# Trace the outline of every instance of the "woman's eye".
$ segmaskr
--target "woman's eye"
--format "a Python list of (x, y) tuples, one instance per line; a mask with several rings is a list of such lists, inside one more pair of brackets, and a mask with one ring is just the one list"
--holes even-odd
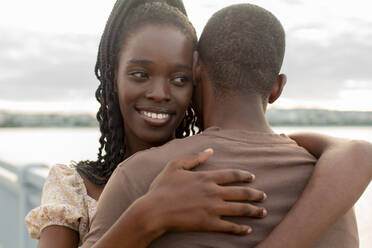
[(175, 77), (171, 80), (173, 84), (175, 84), (177, 86), (182, 86), (189, 81), (189, 78), (185, 76), (177, 76)]
[(136, 71), (129, 73), (130, 76), (135, 78), (138, 79), (143, 79), (148, 78), (148, 74), (146, 72), (140, 71)]

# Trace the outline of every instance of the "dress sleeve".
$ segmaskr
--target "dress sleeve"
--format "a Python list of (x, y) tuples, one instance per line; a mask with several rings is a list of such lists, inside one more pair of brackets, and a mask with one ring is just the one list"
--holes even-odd
[(39, 240), (41, 232), (46, 226), (55, 225), (65, 226), (79, 232), (81, 238), (81, 227), (79, 227), (81, 223), (88, 223), (87, 219), (89, 218), (88, 211), (84, 198), (86, 194), (86, 189), (82, 179), (76, 170), (65, 165), (55, 165), (50, 171), (43, 188), (41, 203), (41, 206), (34, 209), (29, 212), (25, 219), (26, 226), (31, 237)]

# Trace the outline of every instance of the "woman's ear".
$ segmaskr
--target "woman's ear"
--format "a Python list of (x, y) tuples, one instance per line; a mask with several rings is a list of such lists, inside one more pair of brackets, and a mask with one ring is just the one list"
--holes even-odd
[(200, 76), (201, 71), (199, 57), (199, 55), (197, 51), (194, 51), (193, 56), (193, 82), (194, 86), (200, 82), (201, 74)]
[(267, 101), (271, 104), (275, 102), (280, 96), (285, 85), (287, 81), (287, 78), (285, 74), (279, 74), (273, 86), (269, 97), (269, 101)]

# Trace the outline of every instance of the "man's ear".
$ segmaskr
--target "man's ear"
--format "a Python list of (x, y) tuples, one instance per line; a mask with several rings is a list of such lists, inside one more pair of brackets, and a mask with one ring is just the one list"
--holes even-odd
[(194, 87), (199, 81), (200, 83), (201, 73), (201, 69), (199, 55), (197, 51), (194, 51), (193, 56), (193, 81)]
[(287, 81), (287, 78), (285, 74), (279, 74), (272, 88), (269, 98), (268, 102), (271, 104), (275, 102), (280, 96), (285, 85)]

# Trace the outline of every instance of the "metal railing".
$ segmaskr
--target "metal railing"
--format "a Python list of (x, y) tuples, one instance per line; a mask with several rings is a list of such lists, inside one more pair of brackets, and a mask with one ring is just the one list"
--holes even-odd
[(15, 165), (0, 161), (0, 221), (0, 248), (26, 248), (37, 247), (37, 242), (29, 237), (25, 224), (24, 219), (28, 212), (33, 208), (40, 205), (40, 201), (42, 188), (49, 170), (48, 166), (41, 164)]

